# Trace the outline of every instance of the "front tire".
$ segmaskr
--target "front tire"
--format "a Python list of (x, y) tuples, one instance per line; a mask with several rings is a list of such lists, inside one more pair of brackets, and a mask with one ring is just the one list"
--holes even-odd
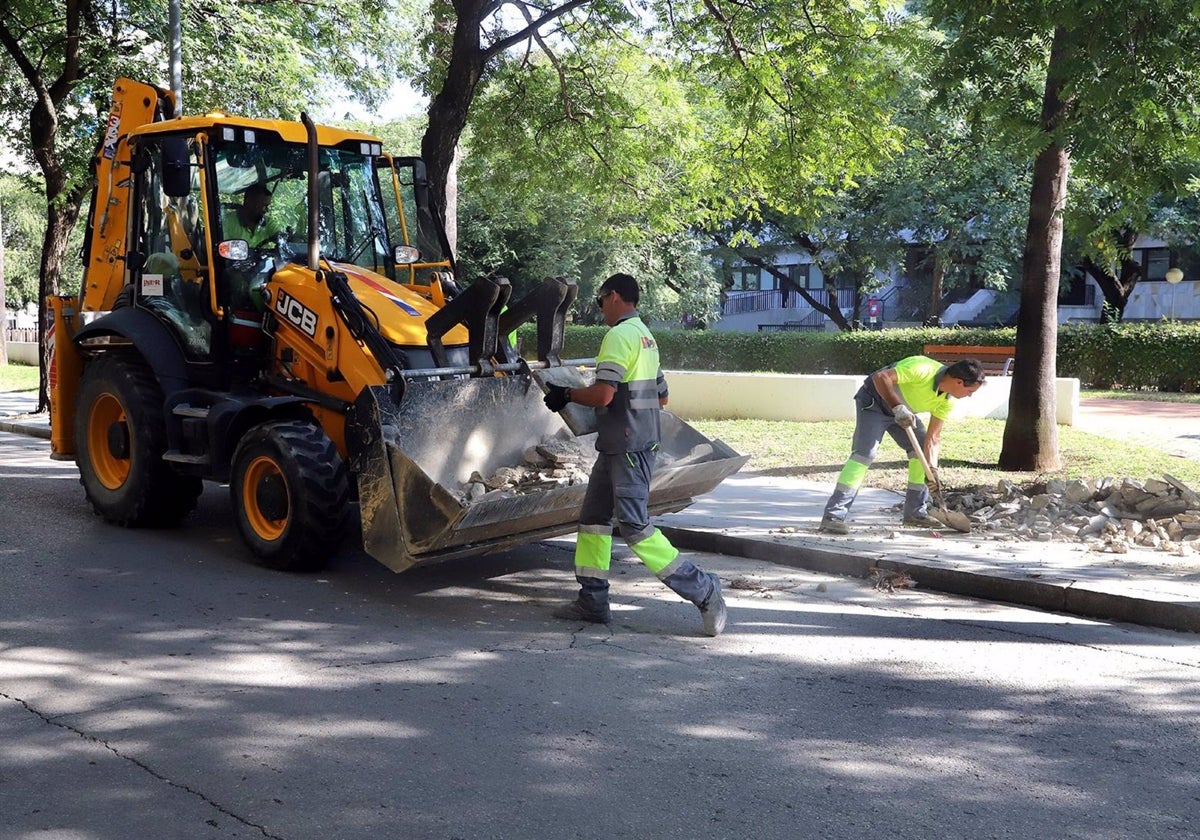
[(82, 377), (76, 408), (76, 449), (82, 484), (95, 511), (108, 522), (126, 527), (165, 526), (177, 524), (194, 508), (203, 486), (199, 478), (179, 475), (162, 458), (167, 446), (163, 393), (152, 370), (139, 356), (111, 352), (88, 364)]
[(317, 425), (302, 421), (275, 421), (255, 427), (244, 436), (235, 451), (230, 493), (239, 529), (246, 544), (263, 565), (283, 571), (313, 571), (323, 568), (343, 534), (349, 499), (348, 470), (333, 443)]

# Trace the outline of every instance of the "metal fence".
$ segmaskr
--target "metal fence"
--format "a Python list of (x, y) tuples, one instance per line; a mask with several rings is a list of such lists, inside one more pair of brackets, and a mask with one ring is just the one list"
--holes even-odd
[[(806, 299), (795, 291), (773, 290), (737, 291), (728, 292), (722, 307), (722, 314), (727, 315), (766, 311), (787, 310), (812, 311), (812, 307)], [(826, 289), (807, 290), (811, 297), (823, 305), (828, 307), (833, 300), (840, 310), (852, 308), (854, 301), (854, 289), (837, 289), (832, 293)]]
[(23, 328), (19, 329), (11, 328), (4, 331), (6, 341), (11, 342), (37, 342), (37, 328)]
[(786, 321), (782, 323), (767, 323), (758, 325), (758, 331), (763, 332), (788, 331), (815, 331), (824, 329), (825, 315), (818, 311), (812, 310), (810, 314), (799, 320), (791, 321)]

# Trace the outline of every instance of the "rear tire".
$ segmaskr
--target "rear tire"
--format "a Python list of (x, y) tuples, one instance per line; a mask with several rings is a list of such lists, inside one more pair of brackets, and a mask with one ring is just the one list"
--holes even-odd
[(88, 364), (82, 378), (76, 408), (76, 451), (81, 480), (93, 509), (108, 522), (127, 527), (166, 526), (177, 524), (192, 511), (202, 490), (201, 479), (176, 473), (162, 458), (167, 446), (163, 393), (151, 369), (140, 357), (125, 353), (109, 353)]
[(230, 487), (231, 499), (242, 538), (261, 564), (282, 571), (314, 571), (324, 567), (343, 535), (349, 504), (348, 470), (332, 441), (314, 424), (302, 421), (275, 421), (255, 427), (244, 436), (235, 451)]

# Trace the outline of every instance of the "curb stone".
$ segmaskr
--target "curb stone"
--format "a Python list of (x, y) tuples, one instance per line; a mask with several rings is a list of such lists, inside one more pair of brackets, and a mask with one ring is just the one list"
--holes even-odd
[(1124, 622), (1186, 632), (1200, 632), (1200, 604), (1191, 602), (1159, 601), (1089, 589), (1072, 580), (1017, 579), (940, 567), (926, 563), (889, 559), (887, 554), (850, 553), (799, 545), (787, 545), (766, 540), (728, 535), (699, 529), (662, 526), (662, 530), (675, 547), (763, 560), (794, 568), (866, 579), (873, 568), (902, 573), (924, 589), (956, 595), (973, 597), (1097, 619)]

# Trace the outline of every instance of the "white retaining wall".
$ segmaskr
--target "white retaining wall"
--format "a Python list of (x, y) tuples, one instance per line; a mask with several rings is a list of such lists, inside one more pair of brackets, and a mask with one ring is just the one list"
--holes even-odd
[[(670, 393), (669, 408), (684, 419), (729, 419), (738, 418), (799, 421), (854, 420), (853, 396), (862, 383), (864, 376), (826, 375), (797, 375), (762, 373), (724, 373), (665, 371)], [(995, 419), (1007, 419), (1011, 377), (991, 376), (974, 395), (956, 402), (952, 417), (985, 417)], [(1073, 425), (1079, 408), (1079, 379), (1058, 378), (1056, 382), (1057, 420), (1060, 425)]]
[[(670, 393), (669, 409), (685, 419), (726, 419), (737, 418), (798, 421), (854, 420), (853, 396), (862, 383), (863, 376), (829, 375), (798, 375), (763, 373), (725, 373), (666, 371)], [(991, 376), (972, 397), (957, 401), (953, 416), (1003, 419), (1007, 418), (1010, 377)], [(1079, 379), (1056, 379), (1057, 419), (1060, 425), (1073, 425), (1079, 408)], [(34, 365), (38, 363), (35, 342), (7, 342), (9, 362)]]
[(15, 363), (31, 365), (38, 365), (37, 346), (37, 342), (14, 342), (10, 341), (6, 343), (7, 358), (10, 363)]

